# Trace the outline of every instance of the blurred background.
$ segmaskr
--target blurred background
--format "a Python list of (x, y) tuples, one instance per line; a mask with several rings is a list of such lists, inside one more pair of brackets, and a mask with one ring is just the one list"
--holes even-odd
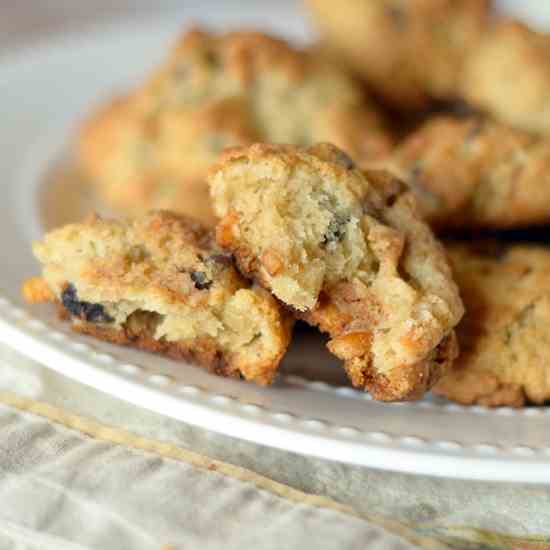
[[(212, 17), (216, 18), (215, 9), (226, 11), (228, 7), (235, 6), (240, 20), (245, 12), (257, 13), (262, 4), (268, 4), (268, 0), (242, 0), (238, 2), (231, 0), (210, 0), (197, 2), (193, 0), (161, 0), (157, 1), (143, 0), (97, 0), (90, 2), (83, 0), (25, 0), (14, 2), (3, 0), (0, 4), (0, 48), (19, 44), (46, 33), (63, 31), (69, 28), (73, 31), (79, 29), (84, 29), (88, 26), (123, 18), (143, 17), (167, 14), (171, 14), (182, 19), (190, 12), (196, 11), (205, 5), (211, 5), (213, 10)], [(300, 0), (279, 0), (270, 3), (270, 15), (277, 9), (283, 14), (288, 13), (289, 7), (301, 7)]]
[[(114, 3), (110, 0), (97, 0), (90, 2), (83, 0), (21, 0), (16, 2), (7, 0), (0, 2), (0, 48), (17, 45), (31, 38), (54, 31), (61, 32), (68, 27), (82, 29), (89, 25), (118, 18), (152, 15), (167, 12), (179, 13), (183, 16), (186, 11), (200, 3), (192, 0), (118, 0)], [(538, 26), (548, 28), (550, 24), (550, 4), (544, 0), (497, 0), (497, 4), (507, 11), (521, 17)], [(274, 5), (285, 14), (290, 6), (301, 9), (301, 2), (297, 0), (278, 0), (274, 3), (267, 0), (242, 0), (239, 4), (243, 11), (248, 7), (255, 12), (262, 3), (270, 3), (270, 13), (274, 11)], [(223, 0), (209, 0), (213, 7), (235, 2)]]

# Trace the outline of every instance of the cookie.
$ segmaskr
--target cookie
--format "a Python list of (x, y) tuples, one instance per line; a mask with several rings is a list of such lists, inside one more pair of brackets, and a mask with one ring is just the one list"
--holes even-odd
[(475, 107), (488, 113), (496, 119), (525, 130), (546, 134), (550, 133), (550, 98), (547, 91), (550, 86), (550, 36), (532, 30), (524, 24), (515, 21), (505, 20), (495, 25), (493, 29), (487, 33), (480, 45), (470, 56), (465, 66), (461, 88), (463, 96)]
[(398, 109), (416, 109), (424, 107), (431, 98), (445, 99), (455, 97), (461, 68), (469, 52), (473, 50), (486, 26), (491, 4), (490, 0), (344, 0), (337, 2), (330, 0), (307, 0), (307, 4), (326, 44), (345, 60), (362, 76), (366, 79), (379, 96)]
[(184, 35), (168, 59), (144, 85), (125, 98), (120, 98), (101, 110), (83, 125), (79, 142), (80, 163), (89, 180), (94, 183), (103, 201), (117, 210), (135, 215), (152, 208), (170, 209), (192, 215), (208, 225), (215, 223), (205, 180), (207, 169), (224, 148), (259, 141), (310, 144), (317, 140), (329, 140), (352, 151), (359, 158), (373, 158), (390, 149), (391, 141), (380, 114), (355, 81), (342, 69), (316, 52), (299, 50), (285, 42), (257, 32), (236, 32), (218, 35), (195, 29)]
[(74, 330), (112, 342), (145, 349), (199, 364), (220, 375), (245, 378), (264, 385), (272, 381), (290, 340), (292, 322), (289, 315), (283, 312), (273, 297), (263, 289), (253, 286), (237, 272), (230, 257), (219, 250), (210, 232), (188, 218), (165, 212), (154, 212), (140, 218), (118, 221), (101, 219), (95, 216), (83, 223), (70, 225), (54, 230), (34, 245), (34, 253), (43, 266), (42, 277), (31, 279), (23, 286), (23, 296), (31, 303), (49, 301), (57, 303), (63, 316), (70, 318)]
[(463, 404), (477, 404), (489, 406), (521, 406), (528, 402), (541, 404), (550, 397), (550, 337), (548, 330), (550, 319), (550, 250), (540, 246), (518, 245), (491, 245), (449, 244), (450, 256), (466, 308), (466, 314), (457, 331), (461, 352), (453, 368), (434, 388), (433, 392)]
[(219, 244), (234, 255), (241, 271), (268, 289), (300, 318), (330, 335), (329, 349), (344, 362), (345, 368), (354, 386), (368, 389), (376, 399), (393, 400), (416, 398), (428, 389), (452, 361), (456, 353), (453, 329), (462, 315), (462, 305), (442, 248), (417, 213), (414, 198), (399, 181), (382, 172), (362, 173), (346, 153), (326, 143), (309, 148), (257, 144), (226, 152), (221, 161), (212, 171), (209, 179), (216, 213), (221, 219), (216, 230)]
[(412, 134), (385, 160), (376, 166), (387, 168), (408, 183), (416, 195), (423, 214), (431, 223), (440, 228), (514, 228), (546, 223), (550, 220), (550, 140), (502, 124), (476, 118), (457, 119), (444, 116), (432, 119)]
[[(93, 187), (101, 202), (117, 212), (132, 216), (139, 216), (151, 209), (172, 209), (195, 218), (207, 226), (213, 226), (216, 220), (211, 207), (208, 189), (204, 184), (202, 171), (215, 154), (206, 150), (204, 133), (217, 126), (219, 135), (235, 135), (235, 130), (230, 128), (222, 129), (217, 118), (222, 112), (203, 112), (203, 128), (198, 120), (195, 126), (182, 123), (178, 126), (178, 118), (170, 115), (156, 117), (149, 127), (144, 113), (136, 104), (138, 97), (120, 97), (101, 109), (81, 126), (78, 144), (78, 166), (83, 176)], [(158, 133), (155, 127), (156, 123), (162, 128)], [(179, 162), (186, 164), (184, 172)], [(190, 159), (196, 159), (194, 165)]]

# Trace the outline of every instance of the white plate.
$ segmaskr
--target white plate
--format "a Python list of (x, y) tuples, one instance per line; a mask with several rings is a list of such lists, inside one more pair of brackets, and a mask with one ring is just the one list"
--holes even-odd
[[(164, 55), (181, 22), (172, 20), (142, 23), (130, 22), (79, 36), (65, 36), (47, 44), (0, 58), (0, 240), (1, 268), (0, 291), (0, 339), (49, 367), (89, 385), (136, 404), (208, 429), (262, 444), (334, 460), (399, 471), (462, 478), (550, 483), (550, 409), (542, 408), (488, 410), (480, 407), (465, 408), (428, 397), (419, 403), (385, 404), (373, 402), (367, 395), (347, 387), (341, 370), (332, 358), (323, 352), (321, 341), (312, 333), (298, 333), (278, 383), (269, 388), (216, 377), (195, 367), (124, 348), (119, 348), (71, 333), (48, 306), (27, 308), (18, 296), (21, 281), (39, 270), (30, 252), (31, 239), (41, 236), (45, 227), (78, 218), (87, 201), (78, 190), (57, 187), (45, 176), (63, 155), (76, 123), (92, 104), (132, 84)], [(282, 30), (299, 38), (307, 36), (299, 19), (293, 18)], [(217, 23), (236, 19), (235, 12), (221, 12), (217, 3)], [(248, 24), (264, 16), (265, 8), (248, 11)], [(55, 208), (60, 204), (70, 204), (70, 210)], [(222, 4), (231, 11), (231, 2)]]

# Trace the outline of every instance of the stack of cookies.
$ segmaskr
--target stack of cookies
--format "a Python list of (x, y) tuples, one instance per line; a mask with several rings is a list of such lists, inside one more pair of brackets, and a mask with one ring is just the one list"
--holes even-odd
[(418, 398), (429, 390), (464, 404), (521, 406), (550, 399), (550, 336), (545, 329), (550, 317), (550, 252), (540, 244), (514, 244), (511, 231), (550, 224), (550, 101), (550, 39), (517, 22), (496, 17), (488, 0), (307, 0), (323, 41), (311, 49), (298, 49), (280, 39), (249, 30), (217, 35), (197, 28), (185, 34), (165, 62), (142, 86), (101, 109), (81, 126), (77, 161), (101, 201), (126, 217), (118, 221), (91, 216), (87, 220), (52, 231), (33, 247), (44, 272), (24, 284), (23, 293), (28, 302), (54, 302), (76, 330), (117, 343), (130, 345), (200, 364), (214, 373), (267, 384), (272, 382), (291, 340), (295, 320), (300, 320), (328, 335), (328, 349), (340, 361), (352, 384), (384, 402)]

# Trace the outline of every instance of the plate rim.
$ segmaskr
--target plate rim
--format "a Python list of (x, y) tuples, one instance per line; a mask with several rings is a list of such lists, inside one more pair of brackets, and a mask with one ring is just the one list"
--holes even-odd
[[(142, 368), (129, 364), (137, 370), (132, 374), (127, 362), (121, 361), (111, 354), (95, 347), (93, 340), (82, 343), (28, 313), (25, 309), (15, 306), (0, 290), (0, 341), (49, 368), (84, 384), (133, 404), (213, 432), (290, 452), (294, 452), (323, 459), (402, 473), (467, 480), (532, 483), (550, 483), (550, 460), (540, 460), (539, 456), (550, 457), (550, 447), (537, 452), (529, 447), (518, 447), (516, 456), (500, 453), (496, 446), (469, 446), (467, 451), (474, 452), (474, 456), (459, 454), (465, 445), (451, 441), (433, 440), (429, 441), (413, 436), (392, 437), (382, 432), (365, 432), (350, 426), (331, 426), (312, 418), (306, 418), (248, 403), (192, 385), (180, 384), (178, 389), (169, 391), (156, 380), (164, 377), (153, 374), (148, 381), (138, 374)], [(368, 438), (376, 435), (383, 440), (378, 443), (369, 443)]]

